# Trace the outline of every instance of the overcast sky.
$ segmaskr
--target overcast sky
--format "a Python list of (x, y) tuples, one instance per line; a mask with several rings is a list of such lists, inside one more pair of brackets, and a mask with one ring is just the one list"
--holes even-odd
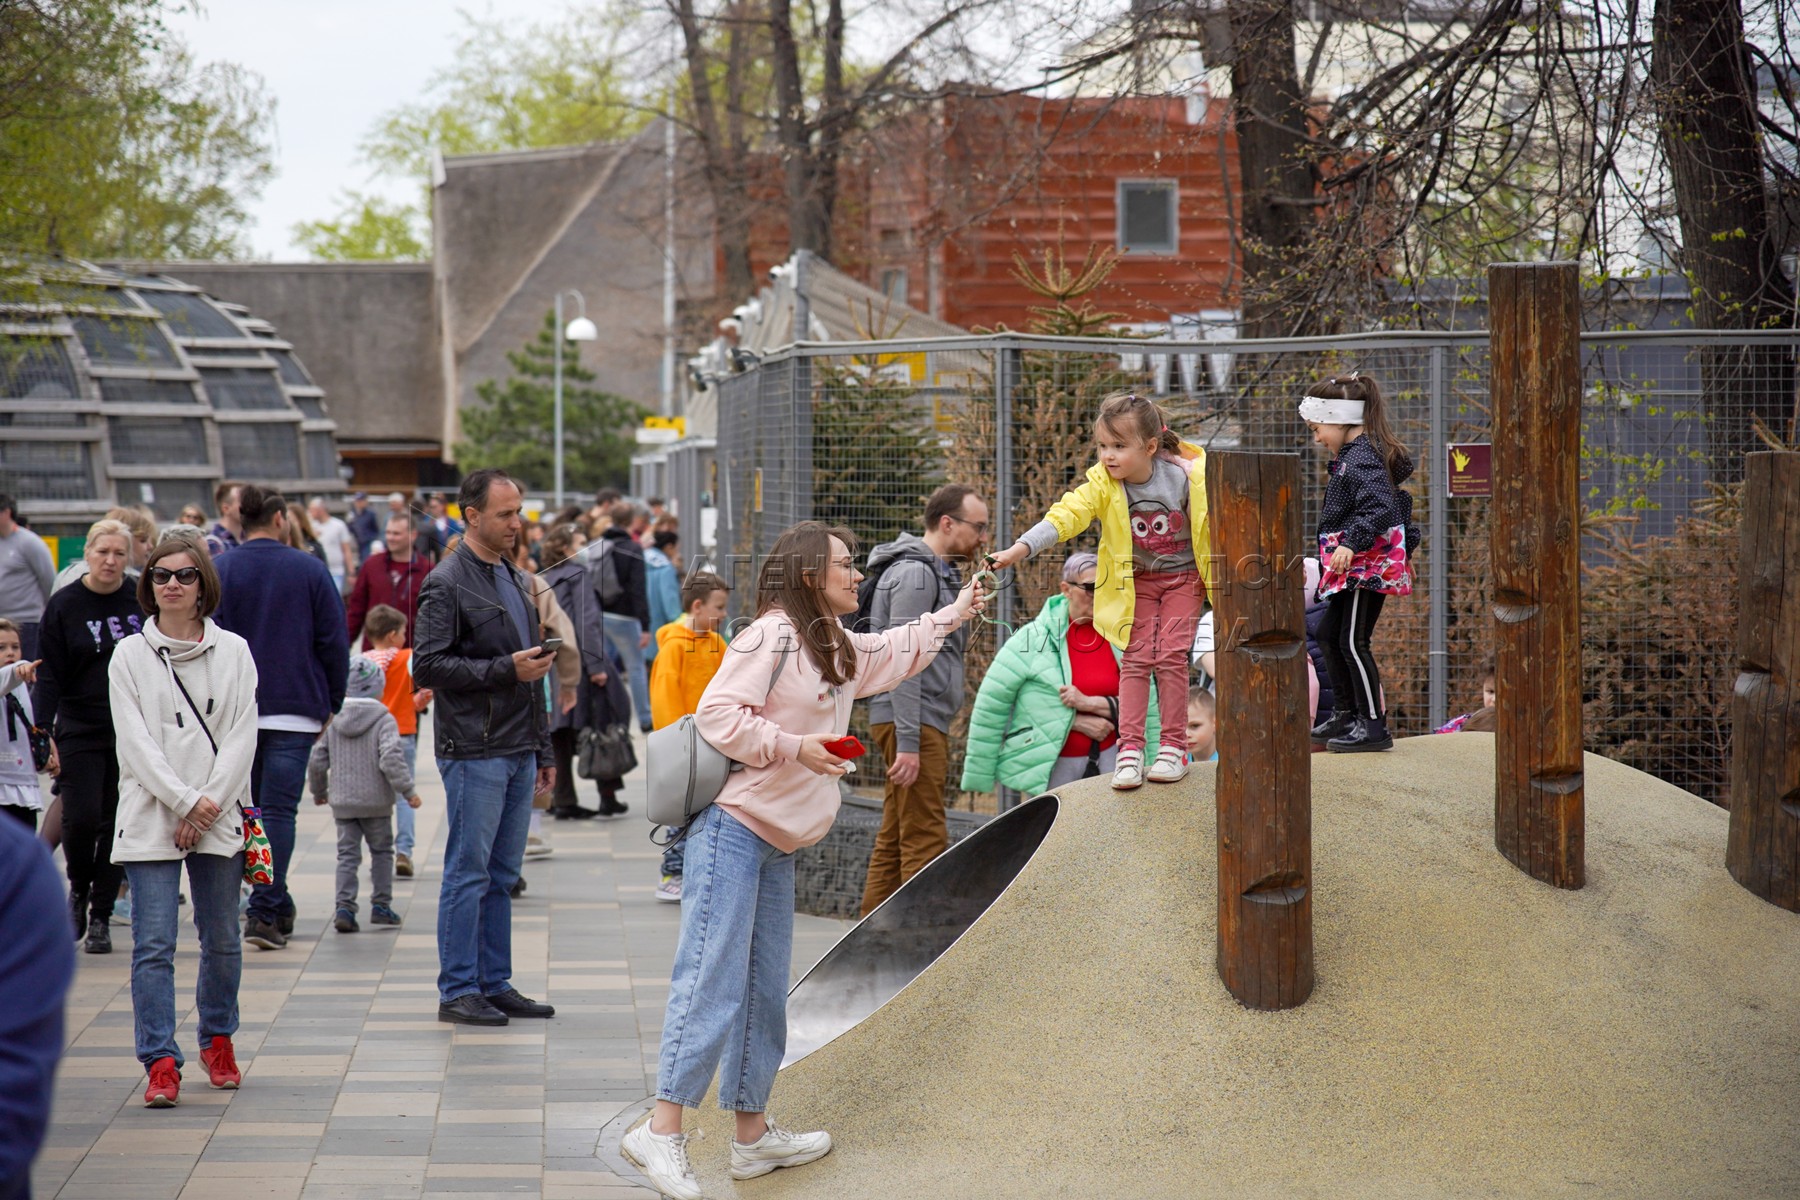
[(199, 61), (234, 61), (262, 75), (277, 101), (276, 175), (252, 209), (251, 244), (257, 258), (304, 259), (289, 237), (294, 222), (332, 215), (340, 192), (353, 188), (409, 199), (409, 185), (398, 181), (375, 182), (357, 160), (357, 144), (377, 118), (397, 105), (418, 98), (434, 70), (450, 63), (461, 23), (458, 7), (479, 13), (499, 11), (526, 24), (551, 19), (568, 7), (567, 0), (507, 0), (499, 10), (481, 0), (458, 5), (441, 0), (204, 0), (204, 13), (172, 15), (168, 23), (191, 47)]

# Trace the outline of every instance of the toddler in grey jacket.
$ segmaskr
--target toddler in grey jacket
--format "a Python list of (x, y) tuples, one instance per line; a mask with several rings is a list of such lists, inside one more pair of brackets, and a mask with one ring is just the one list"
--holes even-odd
[(394, 799), (397, 793), (415, 810), (421, 804), (395, 720), (382, 701), (386, 672), (371, 659), (358, 655), (351, 660), (345, 703), (314, 745), (308, 765), (308, 778), (316, 804), (330, 804), (338, 827), (337, 896), (334, 926), (340, 932), (358, 931), (356, 900), (363, 842), (367, 842), (371, 858), (371, 925), (399, 926), (402, 922), (391, 906), (394, 871)]

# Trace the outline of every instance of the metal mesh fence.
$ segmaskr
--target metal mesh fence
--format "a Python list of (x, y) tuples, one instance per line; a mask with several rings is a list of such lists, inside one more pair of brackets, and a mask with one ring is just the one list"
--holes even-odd
[[(1388, 604), (1374, 640), (1392, 725), (1398, 734), (1422, 734), (1477, 706), (1493, 652), (1486, 499), (1446, 495), (1449, 448), (1488, 441), (1488, 346), (1484, 335), (1369, 334), (1329, 340), (1168, 342), (1000, 336), (795, 348), (721, 384), (718, 447), (721, 560), (734, 574), (733, 617), (748, 617), (754, 605), (754, 565), (786, 526), (810, 518), (851, 527), (863, 549), (920, 528), (925, 496), (949, 480), (973, 484), (993, 508), (991, 541), (1001, 547), (1030, 525), (1093, 463), (1091, 421), (1105, 395), (1124, 388), (1155, 396), (1182, 437), (1208, 447), (1300, 452), (1305, 485), (1302, 553), (1311, 554), (1326, 463), (1294, 409), (1309, 382), (1357, 369), (1382, 385), (1395, 431), (1414, 459), (1415, 517), (1423, 533), (1412, 596)], [(1798, 334), (1614, 333), (1585, 335), (1582, 484), (1585, 731), (1588, 747), (1721, 803), (1726, 797), (1737, 595), (1735, 482), (1744, 453), (1758, 448), (1757, 422), (1779, 433), (1793, 421)], [(1063, 554), (1094, 541), (1091, 533), (1022, 567), (970, 644), (967, 701), (952, 738), (952, 790), (960, 772), (962, 719), (1005, 628), (1029, 621), (1055, 587)], [(851, 777), (859, 789), (879, 789), (878, 763)], [(956, 794), (955, 804), (991, 808), (994, 798)], [(1230, 720), (1230, 697), (1220, 697), (1221, 721)]]

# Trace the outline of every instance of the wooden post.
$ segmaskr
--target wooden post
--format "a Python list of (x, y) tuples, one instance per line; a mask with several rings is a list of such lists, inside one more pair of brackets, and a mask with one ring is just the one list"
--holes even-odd
[(1745, 456), (1739, 565), (1740, 580), (1739, 673), (1732, 702), (1733, 740), (1727, 866), (1733, 877), (1752, 893), (1787, 910), (1800, 912), (1800, 452), (1757, 452)]
[(1217, 787), (1218, 884), (1218, 970), (1227, 989), (1246, 1007), (1267, 1010), (1293, 1008), (1305, 1002), (1314, 985), (1310, 825), (1311, 764), (1305, 659), (1303, 559), (1292, 552), (1300, 543), (1300, 471), (1296, 455), (1219, 451), (1207, 457), (1207, 490), (1216, 559), (1215, 594), (1218, 694), (1229, 699), (1229, 713), (1219, 724), (1219, 767)]
[(1497, 666), (1496, 844), (1501, 853), (1530, 876), (1557, 887), (1577, 890), (1584, 884), (1584, 806), (1579, 579), (1580, 321), (1578, 271), (1575, 263), (1495, 264), (1489, 270), (1491, 387), (1494, 494), (1490, 522)]

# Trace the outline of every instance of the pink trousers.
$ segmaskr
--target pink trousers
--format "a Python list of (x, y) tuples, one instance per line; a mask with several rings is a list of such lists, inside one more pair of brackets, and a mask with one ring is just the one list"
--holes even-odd
[(1144, 749), (1150, 680), (1155, 676), (1161, 726), (1160, 741), (1163, 747), (1187, 751), (1188, 666), (1204, 595), (1204, 586), (1197, 571), (1135, 574), (1135, 598), (1131, 630), (1121, 666), (1119, 747)]

